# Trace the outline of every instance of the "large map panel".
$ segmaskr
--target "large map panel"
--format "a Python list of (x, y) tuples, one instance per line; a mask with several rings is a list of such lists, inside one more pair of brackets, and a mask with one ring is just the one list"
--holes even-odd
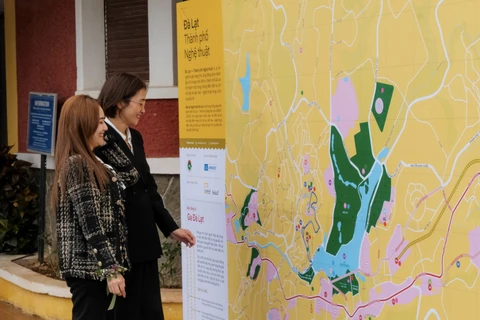
[(480, 9), (480, 1), (328, 0), (223, 0), (226, 120), (226, 200), (230, 319), (479, 319), (480, 287), (477, 283), (480, 265), (480, 197), (480, 141), (478, 137), (480, 130), (480, 27), (476, 16)]

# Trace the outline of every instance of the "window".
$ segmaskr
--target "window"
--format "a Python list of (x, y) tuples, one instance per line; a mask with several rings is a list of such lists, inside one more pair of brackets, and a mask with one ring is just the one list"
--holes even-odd
[[(127, 6), (131, 3), (147, 2), (147, 11), (148, 17), (144, 20), (148, 25), (148, 44), (143, 46), (143, 50), (148, 47), (148, 72), (149, 88), (147, 98), (152, 99), (178, 98), (176, 52), (176, 4), (180, 0), (76, 0), (77, 84), (77, 94), (86, 93), (96, 97), (108, 73), (118, 67), (118, 61), (111, 65), (112, 59), (121, 59), (116, 56), (121, 38), (113, 39), (118, 43), (112, 45), (112, 33), (108, 32), (109, 25), (105, 18), (105, 6), (107, 6), (107, 16), (111, 10), (117, 10), (116, 5), (122, 3)], [(121, 70), (134, 73), (140, 71), (136, 70)], [(105, 23), (108, 27), (105, 33)], [(115, 6), (109, 7), (110, 2)], [(143, 61), (144, 68), (147, 63)], [(125, 21), (129, 19), (122, 17)], [(122, 50), (127, 50), (124, 46)], [(146, 55), (144, 50), (142, 55)], [(139, 59), (137, 54), (133, 54)]]
[(106, 76), (107, 78), (115, 73), (128, 72), (135, 74), (145, 81), (149, 81), (149, 50), (148, 27), (148, 0), (105, 0), (104, 12), (105, 18), (105, 42)]

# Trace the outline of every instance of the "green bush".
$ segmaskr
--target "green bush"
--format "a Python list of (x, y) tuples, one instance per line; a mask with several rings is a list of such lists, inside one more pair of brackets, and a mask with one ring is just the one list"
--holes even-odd
[(181, 253), (181, 246), (180, 242), (174, 241), (168, 239), (162, 243), (163, 255), (160, 260), (159, 267), (159, 272), (161, 287), (164, 288), (181, 288), (182, 284)]
[(9, 153), (12, 147), (0, 147), (0, 252), (5, 252), (11, 254), (26, 254), (35, 252), (37, 248), (39, 207), (39, 189), (34, 177), (31, 167), (31, 163), (17, 159), (17, 155)]

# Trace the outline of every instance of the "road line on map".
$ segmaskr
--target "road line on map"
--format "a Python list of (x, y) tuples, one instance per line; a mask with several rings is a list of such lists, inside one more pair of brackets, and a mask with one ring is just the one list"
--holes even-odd
[[(397, 292), (392, 294), (385, 298), (371, 301), (364, 305), (357, 307), (351, 314), (345, 306), (331, 302), (319, 295), (313, 296), (308, 296), (300, 294), (295, 295), (291, 297), (286, 297), (282, 282), (279, 279), (279, 283), (285, 300), (290, 301), (299, 298), (303, 298), (309, 300), (314, 300), (318, 299), (322, 300), (331, 306), (337, 307), (343, 309), (349, 317), (353, 317), (357, 312), (370, 306), (377, 303), (384, 303), (401, 294), (411, 288), (415, 283), (419, 279), (425, 276), (429, 276), (434, 278), (441, 279), (445, 271), (444, 268), (443, 261), (445, 253), (446, 246), (448, 241), (448, 236), (450, 229), (453, 217), (453, 215), (461, 202), (466, 193), (470, 188), (472, 184), (473, 180), (480, 176), (480, 171), (472, 178), (469, 184), (463, 193), (456, 205), (451, 216), (448, 227), (447, 234), (442, 252), (442, 272), (438, 275), (428, 272), (423, 272), (419, 274), (405, 287)], [(278, 269), (272, 261), (267, 258), (261, 258), (262, 261), (270, 262), (275, 269), (278, 275)], [(475, 163), (480, 162), (480, 158), (472, 161), (468, 164), (471, 166)], [(464, 172), (468, 169), (468, 165), (464, 170)], [(458, 180), (456, 187), (459, 183)]]
[[(405, 114), (405, 118), (401, 129), (397, 137), (391, 147), (389, 152), (385, 158), (383, 162), (386, 163), (392, 153), (400, 138), (402, 134), (405, 129), (408, 118), (408, 114), (413, 106), (418, 103), (424, 101), (431, 99), (438, 95), (443, 88), (448, 74), (450, 70), (451, 64), (447, 49), (446, 48), (445, 42), (441, 25), (438, 18), (438, 13), (440, 5), (445, 1), (441, 0), (437, 4), (435, 10), (435, 17), (439, 31), (443, 49), (447, 63), (447, 67), (443, 76), (442, 81), (440, 85), (435, 92), (425, 96), (414, 99), (408, 106)], [(413, 12), (416, 16), (414, 9)], [(413, 81), (414, 77), (410, 82)], [(409, 86), (407, 84), (407, 89)], [(416, 21), (418, 22), (418, 18)], [(427, 53), (428, 56), (428, 50)]]
[[(424, 196), (425, 197), (422, 197), (416, 205), (405, 226), (405, 228), (407, 228), (412, 218), (416, 212), (421, 203), (437, 192), (442, 189), (442, 187), (438, 187), (432, 191)], [(397, 251), (399, 250), (399, 247), (398, 247), (394, 250)], [(402, 242), (403, 244), (404, 237), (402, 238)], [(405, 233), (404, 231), (404, 235), (405, 237)]]
[[(423, 236), (418, 238), (407, 244), (405, 248), (401, 252), (398, 256), (398, 259), (401, 259), (402, 257), (409, 248), (417, 243), (422, 241), (426, 239), (432, 235), (436, 228), (445, 211), (448, 206), (448, 204), (452, 199), (457, 189), (464, 177), (468, 169), (475, 164), (480, 163), (480, 159), (475, 159), (470, 161), (464, 169), (461, 174), (447, 200), (434, 224), (429, 232)], [(472, 182), (480, 173), (476, 173), (473, 179), (469, 184), (469, 187)], [(458, 204), (452, 211), (452, 215), (456, 208), (457, 208)]]
[(332, 285), (337, 282), (343, 279), (351, 276), (360, 271), (360, 269), (359, 269), (352, 271), (346, 274), (341, 277), (335, 279), (331, 281)]
[(450, 212), (454, 211), (453, 210), (447, 198), (445, 193), (445, 189), (443, 187), (442, 192), (442, 194), (445, 201), (446, 206), (449, 208)]
[[(405, 287), (397, 292), (392, 294), (385, 298), (371, 301), (364, 305), (357, 307), (351, 314), (345, 306), (335, 303), (333, 303), (320, 295), (312, 296), (308, 296), (300, 294), (294, 295), (290, 297), (286, 297), (283, 285), (279, 278), (278, 278), (283, 297), (287, 301), (293, 300), (299, 298), (303, 298), (309, 300), (315, 300), (319, 299), (325, 302), (331, 306), (340, 308), (344, 310), (349, 317), (353, 317), (357, 312), (370, 306), (377, 303), (384, 303), (389, 301), (393, 298), (401, 294), (411, 288), (415, 283), (419, 279), (424, 276), (428, 276), (439, 279), (443, 277), (444, 270), (443, 269), (443, 263), (442, 266), (442, 271), (440, 275), (433, 274), (428, 272), (423, 272), (418, 275)], [(277, 266), (268, 258), (261, 258), (262, 262), (267, 262), (271, 264), (275, 269), (277, 275), (279, 274)]]
[[(449, 184), (450, 184), (451, 180), (452, 180), (454, 171), (453, 168), (455, 168), (458, 161), (464, 152), (468, 150), (468, 149), (471, 145), (476, 139), (479, 136), (480, 132), (479, 130), (473, 137), (472, 137), (456, 155), (454, 160), (453, 161), (452, 170), (450, 171), (450, 175), (446, 181), (442, 184), (445, 186)], [(446, 164), (447, 164), (451, 161), (448, 159)], [(445, 171), (444, 174), (445, 176)]]
[[(282, 293), (287, 301), (298, 298), (304, 298), (309, 300), (316, 299), (320, 299), (333, 306), (341, 308), (351, 317), (355, 315), (358, 311), (376, 303), (380, 303), (389, 301), (392, 298), (404, 292), (413, 286), (416, 281), (420, 278), (424, 276), (429, 276), (434, 277), (440, 279), (443, 277), (444, 271), (443, 262), (442, 265), (442, 271), (440, 275), (436, 275), (428, 272), (424, 272), (416, 276), (412, 282), (408, 286), (386, 298), (372, 301), (363, 306), (359, 306), (351, 315), (346, 308), (346, 307), (338, 304), (334, 304), (320, 296), (314, 296), (296, 295), (292, 297), (288, 298), (285, 295), (283, 288), (283, 284), (279, 281), (282, 289)], [(475, 174), (456, 205), (453, 209), (452, 215), (449, 223), (447, 235), (444, 247), (442, 251), (442, 262), (445, 252), (445, 250), (448, 239), (448, 235), (453, 217), (453, 215), (463, 199), (466, 193), (470, 188), (472, 184), (473, 180), (480, 176), (480, 172)], [(467, 171), (472, 165), (476, 163), (480, 163), (480, 159), (476, 159), (471, 161), (465, 168), (457, 182), (455, 187), (450, 196), (450, 200)], [(267, 261), (271, 263), (275, 269), (278, 275), (278, 270), (274, 263), (267, 258), (261, 258), (262, 261)], [(254, 246), (247, 243), (248, 248)], [(245, 244), (245, 241), (241, 242)]]

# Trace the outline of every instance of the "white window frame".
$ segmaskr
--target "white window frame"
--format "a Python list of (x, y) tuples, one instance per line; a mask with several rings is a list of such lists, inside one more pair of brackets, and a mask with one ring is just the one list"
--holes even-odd
[[(106, 78), (105, 71), (105, 47), (104, 24), (104, 0), (75, 0), (76, 22), (76, 42), (77, 84), (76, 94), (88, 94), (96, 98)], [(175, 83), (176, 71), (173, 67), (175, 56), (174, 48), (175, 40), (173, 34), (173, 29), (175, 6), (178, 0), (148, 0), (149, 61), (150, 69), (149, 89), (147, 93), (147, 99), (178, 99), (178, 88)]]

